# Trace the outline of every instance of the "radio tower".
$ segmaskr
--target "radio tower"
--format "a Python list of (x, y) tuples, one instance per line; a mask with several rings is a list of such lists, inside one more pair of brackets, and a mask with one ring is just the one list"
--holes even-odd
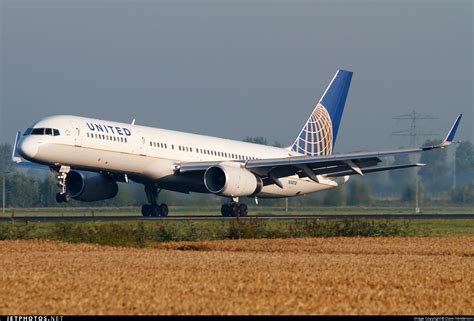
[[(410, 140), (409, 143), (412, 148), (419, 147), (418, 137), (422, 136), (433, 136), (437, 133), (421, 131), (419, 128), (418, 120), (427, 120), (436, 119), (436, 117), (429, 115), (418, 114), (414, 109), (411, 113), (407, 114), (400, 115), (392, 118), (395, 120), (410, 120), (410, 128), (406, 130), (397, 131), (392, 133), (392, 135), (397, 136), (408, 136)], [(419, 182), (418, 171), (416, 171), (415, 178), (415, 213), (420, 213), (419, 200)]]
[(418, 114), (415, 110), (410, 113), (393, 117), (394, 120), (411, 120), (410, 128), (406, 130), (397, 131), (392, 133), (392, 135), (397, 136), (410, 136), (410, 147), (419, 147), (418, 137), (423, 136), (433, 136), (437, 133), (420, 131), (418, 124), (418, 121), (421, 120), (435, 119), (437, 118), (430, 115)]

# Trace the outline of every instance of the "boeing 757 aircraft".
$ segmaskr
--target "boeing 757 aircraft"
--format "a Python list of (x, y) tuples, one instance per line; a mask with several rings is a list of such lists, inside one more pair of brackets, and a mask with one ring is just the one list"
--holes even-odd
[(374, 172), (420, 166), (425, 165), (416, 163), (386, 166), (378, 166), (383, 157), (419, 152), (446, 147), (452, 143), (462, 115), (459, 115), (447, 136), (439, 145), (389, 151), (332, 154), (352, 77), (351, 71), (338, 70), (292, 145), (286, 148), (280, 148), (194, 134), (154, 128), (125, 123), (66, 115), (50, 116), (37, 121), (21, 135), (18, 131), (12, 158), (17, 163), (46, 165), (56, 173), (60, 190), (56, 197), (57, 202), (67, 202), (70, 198), (82, 201), (95, 201), (113, 198), (118, 192), (118, 182), (134, 181), (144, 185), (149, 204), (142, 205), (142, 215), (147, 216), (168, 216), (167, 204), (158, 204), (158, 193), (163, 189), (185, 193), (195, 192), (215, 194), (230, 199), (221, 209), (222, 216), (247, 216), (248, 207), (238, 200), (243, 197), (262, 198), (276, 198), (297, 196), (334, 188), (347, 182), (351, 175), (361, 175)]

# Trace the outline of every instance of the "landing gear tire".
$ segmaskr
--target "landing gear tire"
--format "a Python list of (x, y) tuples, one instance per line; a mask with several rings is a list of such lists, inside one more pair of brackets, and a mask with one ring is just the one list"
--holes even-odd
[(160, 206), (158, 205), (152, 205), (150, 206), (151, 210), (151, 216), (156, 217), (160, 216)]
[(56, 197), (56, 202), (58, 203), (67, 202), (71, 199), (70, 195), (66, 193), (57, 193), (55, 199)]
[(56, 201), (57, 203), (61, 203), (65, 200), (63, 200), (63, 195), (61, 193), (57, 193), (55, 199), (56, 197)]
[(141, 211), (143, 216), (148, 217), (157, 217), (161, 216), (165, 217), (168, 216), (168, 211), (169, 213), (168, 207), (166, 204), (156, 205), (152, 205), (146, 204), (142, 206), (142, 210)]
[(223, 204), (221, 208), (221, 213), (223, 217), (228, 217), (233, 216), (233, 207), (229, 204)]
[(146, 204), (142, 206), (142, 211), (141, 209), (142, 215), (146, 217), (151, 216), (151, 205), (147, 204)]
[(240, 203), (226, 203), (228, 204), (223, 204), (221, 208), (221, 212), (222, 216), (227, 217), (243, 217), (247, 216), (248, 212), (248, 208), (246, 204)]
[(162, 217), (164, 217), (168, 216), (168, 206), (166, 204), (163, 204), (159, 205), (159, 210)]
[(236, 212), (240, 217), (244, 217), (247, 216), (248, 212), (248, 208), (246, 204), (240, 203), (236, 205)]

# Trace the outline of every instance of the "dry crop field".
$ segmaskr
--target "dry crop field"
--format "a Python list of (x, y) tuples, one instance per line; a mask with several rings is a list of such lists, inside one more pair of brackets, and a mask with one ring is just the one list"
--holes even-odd
[(63, 243), (50, 241), (0, 241), (0, 314), (424, 314), (474, 314), (473, 296), (474, 264), (474, 237), (374, 238), (340, 238), (274, 239), (196, 242), (190, 243), (162, 243), (144, 249)]

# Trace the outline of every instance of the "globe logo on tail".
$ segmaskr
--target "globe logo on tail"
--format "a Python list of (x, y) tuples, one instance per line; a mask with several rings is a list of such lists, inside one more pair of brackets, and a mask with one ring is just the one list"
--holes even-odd
[(325, 107), (320, 102), (316, 107), (294, 143), (292, 150), (299, 153), (312, 156), (319, 155), (331, 155), (333, 147), (333, 130), (331, 118)]

